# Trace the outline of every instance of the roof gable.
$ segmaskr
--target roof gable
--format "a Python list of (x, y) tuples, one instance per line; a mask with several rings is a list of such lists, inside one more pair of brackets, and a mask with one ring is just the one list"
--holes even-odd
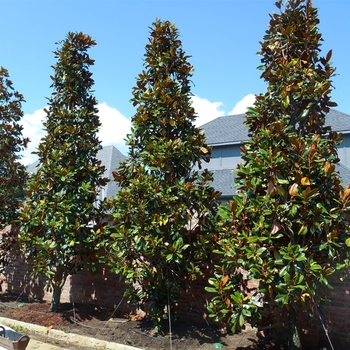
[(113, 176), (112, 172), (118, 169), (121, 162), (123, 162), (126, 158), (118, 149), (113, 146), (107, 146), (98, 151), (97, 158), (101, 161), (101, 165), (106, 167), (105, 171), (104, 176), (109, 178), (110, 180), (104, 188), (100, 193), (100, 199), (107, 198), (115, 197), (119, 189), (115, 181), (113, 181)]
[(120, 163), (124, 161), (126, 158), (116, 147), (112, 146), (106, 146), (104, 147), (98, 151), (97, 155), (97, 159), (101, 160), (101, 165), (106, 167), (106, 171), (104, 175), (110, 178), (112, 177), (112, 171), (113, 171), (118, 168)]

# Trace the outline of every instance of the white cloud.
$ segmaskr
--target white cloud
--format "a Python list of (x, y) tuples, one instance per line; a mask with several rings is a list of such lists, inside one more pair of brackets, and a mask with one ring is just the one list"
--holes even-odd
[(40, 110), (36, 110), (33, 114), (25, 114), (22, 120), (23, 129), (22, 133), (24, 137), (28, 137), (30, 142), (28, 144), (28, 148), (22, 152), (22, 157), (21, 162), (26, 165), (33, 163), (37, 158), (37, 156), (30, 153), (36, 150), (39, 144), (40, 140), (44, 135), (44, 132), (42, 123), (46, 115), (43, 109)]
[(248, 107), (253, 106), (255, 99), (255, 94), (248, 94), (239, 101), (230, 112), (225, 111), (222, 106), (224, 106), (222, 102), (211, 102), (204, 98), (197, 96), (193, 96), (192, 99), (193, 106), (198, 116), (196, 123), (196, 125), (200, 126), (216, 118), (221, 116), (228, 115), (241, 114), (246, 112)]
[(211, 102), (208, 100), (204, 98), (202, 98), (198, 96), (193, 96), (192, 99), (192, 105), (196, 112), (198, 116), (196, 122), (196, 126), (200, 126), (220, 116), (226, 115), (224, 110), (222, 110), (223, 103), (221, 102)]
[(126, 147), (125, 146), (125, 140), (126, 136), (131, 130), (131, 124), (130, 120), (121, 114), (118, 110), (107, 105), (107, 103), (103, 102), (98, 105), (99, 113), (100, 120), (102, 125), (99, 132), (98, 136), (101, 141), (103, 146), (111, 145), (115, 145), (119, 150), (123, 152), (122, 148)]
[[(101, 141), (103, 146), (111, 145), (115, 145), (122, 153), (126, 154), (127, 150), (124, 139), (131, 129), (131, 124), (130, 120), (121, 114), (117, 109), (110, 107), (106, 102), (98, 104), (100, 121), (102, 125), (99, 131), (98, 136)], [(212, 102), (204, 98), (197, 96), (192, 96), (192, 103), (198, 117), (196, 121), (196, 125), (200, 126), (218, 117), (230, 114), (236, 114), (245, 113), (248, 107), (253, 105), (255, 99), (255, 95), (249, 94), (236, 104), (234, 108), (228, 114), (223, 108), (223, 102)], [(42, 137), (44, 136), (44, 132), (42, 123), (46, 115), (43, 109), (35, 111), (33, 114), (25, 114), (22, 121), (23, 125), (23, 136), (29, 138), (30, 142), (27, 149), (23, 152), (21, 162), (26, 165), (30, 164), (36, 160), (37, 156), (30, 153), (36, 150)]]
[(233, 109), (229, 112), (229, 115), (242, 114), (246, 113), (248, 107), (254, 106), (253, 105), (255, 101), (255, 95), (253, 94), (247, 94), (243, 99), (236, 103), (236, 104)]
[[(124, 139), (129, 132), (130, 134), (131, 122), (116, 109), (109, 106), (105, 103), (101, 103), (97, 107), (99, 110), (99, 115), (102, 126), (99, 131), (98, 136), (101, 141), (103, 146), (111, 145), (115, 145), (121, 152), (125, 154), (126, 150)], [(27, 165), (33, 163), (38, 157), (30, 152), (37, 150), (41, 139), (45, 134), (42, 123), (46, 115), (43, 109), (41, 110), (37, 110), (32, 114), (25, 114), (22, 120), (23, 128), (22, 132), (24, 137), (28, 137), (30, 140), (28, 147), (22, 154), (22, 158), (21, 160), (22, 164)]]

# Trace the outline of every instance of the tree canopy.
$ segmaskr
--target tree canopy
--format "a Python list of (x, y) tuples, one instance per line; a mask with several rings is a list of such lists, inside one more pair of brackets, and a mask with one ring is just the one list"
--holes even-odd
[[(7, 69), (0, 67), (0, 230), (2, 233), (0, 247), (1, 252), (0, 261), (2, 267), (6, 262), (6, 255), (8, 250), (11, 246), (13, 241), (12, 228), (17, 218), (17, 212), (19, 207), (19, 203), (23, 200), (27, 174), (25, 167), (20, 161), (21, 156), (20, 153), (27, 147), (28, 139), (24, 137), (22, 133), (23, 127), (20, 123), (23, 116), (22, 105), (24, 98), (19, 92), (15, 91)], [(6, 232), (2, 231), (7, 227)]]
[(203, 162), (208, 162), (210, 158), (210, 148), (206, 145), (204, 136), (195, 125), (196, 115), (191, 103), (191, 78), (193, 69), (179, 39), (179, 33), (175, 25), (167, 21), (156, 20), (150, 29), (150, 36), (144, 59), (144, 69), (137, 79), (136, 85), (133, 89), (133, 104), (138, 109), (132, 120), (132, 131), (127, 140), (129, 147), (128, 158), (113, 175), (121, 188), (115, 200), (111, 204), (115, 232), (112, 234), (114, 255), (112, 265), (115, 271), (121, 273), (130, 287), (127, 293), (129, 299), (142, 305), (148, 302), (151, 317), (159, 324), (162, 318), (165, 306), (172, 308), (180, 293), (200, 272), (208, 261), (215, 229), (213, 218), (217, 207), (216, 200), (219, 194), (211, 187), (212, 175), (206, 170), (200, 170)]
[(59, 308), (61, 291), (67, 277), (84, 266), (97, 260), (99, 243), (101, 236), (101, 220), (99, 204), (97, 198), (101, 187), (105, 185), (107, 180), (103, 176), (104, 170), (96, 156), (101, 144), (96, 135), (100, 124), (92, 88), (94, 83), (89, 67), (95, 63), (86, 52), (97, 43), (85, 33), (75, 33), (69, 32), (65, 40), (58, 42), (60, 46), (55, 52), (56, 63), (53, 67), (55, 74), (51, 77), (53, 92), (49, 102), (49, 108), (45, 111), (47, 115), (44, 126), (47, 133), (41, 141), (38, 150), (39, 163), (36, 173), (32, 174), (29, 182), (26, 202), (22, 205), (21, 216), (22, 225), (20, 235), (21, 247), (28, 262), (33, 266), (34, 272), (44, 272), (53, 291), (51, 308), (54, 312)]
[[(316, 312), (325, 287), (329, 286), (329, 277), (348, 263), (349, 232), (346, 217), (349, 206), (350, 189), (342, 187), (336, 167), (339, 160), (336, 147), (341, 141), (340, 135), (325, 125), (325, 116), (335, 104), (330, 99), (332, 78), (335, 70), (331, 65), (331, 51), (324, 57), (320, 57), (321, 37), (318, 28), (319, 21), (317, 11), (310, 0), (289, 0), (283, 5), (283, 1), (275, 2), (280, 11), (271, 15), (269, 26), (261, 44), (261, 76), (268, 84), (266, 93), (256, 96), (255, 106), (247, 111), (246, 120), (250, 138), (242, 148), (243, 164), (238, 166), (236, 181), (238, 192), (228, 206), (220, 209), (223, 220), (222, 236), (217, 250), (221, 263), (207, 289), (215, 294), (209, 308), (211, 315), (217, 319), (226, 321), (235, 329), (237, 325), (242, 326), (247, 319), (255, 325), (262, 315), (273, 311), (277, 306), (288, 316), (290, 349), (301, 349), (298, 331), (298, 310), (301, 305), (311, 313)], [(259, 287), (253, 292), (247, 288), (246, 272), (248, 279), (259, 280)]]

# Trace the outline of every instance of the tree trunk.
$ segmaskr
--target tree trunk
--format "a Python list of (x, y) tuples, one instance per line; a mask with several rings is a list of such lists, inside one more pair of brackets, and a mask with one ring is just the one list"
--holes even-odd
[(58, 267), (51, 283), (53, 290), (52, 298), (50, 307), (50, 311), (53, 312), (57, 312), (60, 308), (60, 300), (63, 286), (64, 286), (66, 279), (66, 275), (63, 271), (62, 267)]
[(302, 348), (300, 339), (299, 335), (298, 322), (298, 317), (297, 310), (296, 310), (291, 306), (290, 305), (288, 312), (288, 326), (289, 330), (288, 341), (288, 349), (291, 350), (301, 350)]
[(52, 288), (53, 286), (53, 291), (51, 303), (50, 307), (50, 311), (52, 312), (56, 312), (59, 310), (60, 306), (60, 301), (62, 289), (60, 283), (53, 283)]

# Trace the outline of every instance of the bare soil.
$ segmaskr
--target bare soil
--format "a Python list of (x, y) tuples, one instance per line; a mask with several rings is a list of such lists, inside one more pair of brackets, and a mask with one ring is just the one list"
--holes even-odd
[[(49, 311), (49, 304), (33, 302), (13, 296), (2, 294), (0, 298), (0, 316), (60, 330), (69, 333), (73, 333), (117, 343), (124, 344), (147, 350), (171, 349), (176, 350), (190, 350), (201, 349), (206, 350), (219, 348), (243, 350), (260, 350), (264, 349), (277, 350), (283, 350), (288, 349), (286, 345), (267, 338), (259, 331), (252, 329), (244, 330), (236, 334), (224, 332), (218, 327), (210, 325), (203, 318), (203, 322), (194, 322), (183, 318), (179, 318), (171, 323), (172, 331), (170, 336), (168, 320), (164, 320), (164, 331), (155, 333), (152, 321), (147, 317), (143, 317), (139, 315), (121, 315), (112, 310), (92, 305), (74, 305), (66, 303), (62, 304), (60, 312), (54, 313)], [(69, 349), (79, 349), (78, 344), (70, 345), (57, 343), (56, 344)], [(43, 341), (54, 343), (54, 341), (47, 338)]]

